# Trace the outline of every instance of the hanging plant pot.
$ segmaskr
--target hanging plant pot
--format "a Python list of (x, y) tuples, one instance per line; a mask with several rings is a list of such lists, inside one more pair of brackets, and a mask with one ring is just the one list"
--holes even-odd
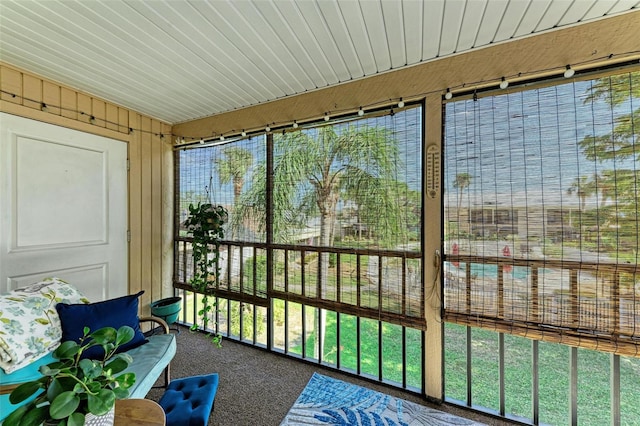
[[(224, 225), (228, 219), (228, 211), (222, 206), (215, 206), (209, 203), (203, 204), (196, 205), (190, 204), (189, 209), (190, 214), (185, 223), (188, 232), (192, 237), (192, 251), (194, 263), (194, 272), (190, 282), (195, 292), (202, 294), (202, 307), (198, 312), (201, 322), (201, 326), (204, 331), (209, 330), (208, 323), (211, 315), (215, 308), (215, 297), (213, 302), (208, 298), (214, 294), (219, 281), (220, 273), (220, 245), (224, 235)], [(214, 335), (213, 339), (215, 343), (220, 343), (220, 335)], [(198, 324), (194, 322), (192, 330), (198, 329)]]

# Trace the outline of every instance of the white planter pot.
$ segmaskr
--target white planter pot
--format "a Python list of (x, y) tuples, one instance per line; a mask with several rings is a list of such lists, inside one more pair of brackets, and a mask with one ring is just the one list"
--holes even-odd
[(114, 422), (115, 410), (115, 405), (110, 411), (105, 414), (101, 416), (97, 416), (90, 413), (85, 416), (85, 426), (113, 426)]

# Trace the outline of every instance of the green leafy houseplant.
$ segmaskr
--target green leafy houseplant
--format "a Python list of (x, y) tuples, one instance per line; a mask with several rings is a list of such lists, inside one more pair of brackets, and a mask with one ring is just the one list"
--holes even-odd
[[(122, 373), (132, 361), (130, 354), (115, 352), (120, 346), (129, 342), (134, 336), (134, 330), (127, 325), (117, 329), (110, 327), (104, 327), (90, 333), (89, 328), (84, 327), (84, 336), (77, 341), (65, 341), (54, 351), (53, 355), (56, 361), (40, 367), (41, 378), (34, 381), (23, 383), (10, 393), (10, 402), (15, 405), (43, 390), (34, 400), (20, 407), (5, 419), (5, 426), (22, 425), (39, 425), (43, 423), (72, 426), (85, 424), (85, 415), (89, 413), (98, 416), (108, 413), (115, 405), (115, 400), (129, 397), (129, 388), (135, 383), (135, 373)], [(105, 355), (102, 360), (81, 359), (81, 355), (86, 349), (98, 345), (103, 347)]]
[[(192, 248), (195, 267), (194, 275), (190, 282), (195, 291), (202, 294), (202, 308), (197, 312), (202, 321), (202, 327), (206, 331), (208, 326), (210, 314), (215, 307), (215, 303), (211, 302), (209, 298), (212, 294), (219, 281), (220, 271), (219, 261), (220, 257), (220, 244), (224, 236), (224, 225), (228, 219), (228, 211), (222, 206), (215, 206), (209, 203), (202, 204), (198, 203), (197, 207), (190, 203), (189, 208), (190, 215), (185, 222), (188, 232), (192, 237)], [(216, 333), (213, 337), (213, 342), (219, 344), (222, 337)], [(195, 323), (190, 329), (195, 330), (199, 327)]]

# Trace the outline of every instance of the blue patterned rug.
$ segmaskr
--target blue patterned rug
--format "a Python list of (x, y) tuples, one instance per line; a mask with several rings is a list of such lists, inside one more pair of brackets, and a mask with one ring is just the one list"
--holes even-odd
[(426, 407), (412, 402), (400, 399), (369, 389), (348, 383), (316, 373), (314, 373), (309, 382), (285, 417), (280, 426), (297, 425), (337, 425), (360, 426), (408, 426), (427, 425), (431, 426), (462, 425), (482, 425), (476, 422)]

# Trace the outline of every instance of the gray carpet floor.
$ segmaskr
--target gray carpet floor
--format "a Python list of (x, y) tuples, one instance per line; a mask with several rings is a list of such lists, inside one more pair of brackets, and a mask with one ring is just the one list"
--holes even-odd
[[(298, 361), (284, 356), (228, 340), (223, 340), (222, 347), (218, 349), (203, 333), (191, 332), (186, 328), (181, 327), (181, 332), (177, 334), (177, 353), (171, 365), (171, 375), (172, 379), (215, 372), (219, 374), (219, 387), (216, 395), (213, 412), (209, 419), (209, 425), (226, 426), (278, 426), (299, 395), (306, 385), (314, 371), (352, 383), (363, 386), (401, 398), (490, 425), (505, 425), (516, 424), (447, 404), (432, 404), (413, 394), (374, 383), (316, 365)], [(163, 377), (146, 397), (158, 402), (163, 392)]]

